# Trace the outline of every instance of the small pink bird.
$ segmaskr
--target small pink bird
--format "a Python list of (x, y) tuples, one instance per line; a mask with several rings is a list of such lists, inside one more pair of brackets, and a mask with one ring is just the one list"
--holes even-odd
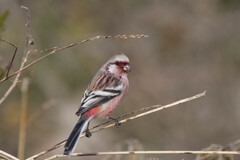
[(90, 137), (91, 134), (88, 128), (91, 120), (98, 117), (111, 119), (115, 121), (117, 128), (120, 124), (117, 119), (112, 118), (108, 116), (114, 111), (114, 110), (118, 105), (123, 97), (126, 93), (128, 89), (129, 85), (127, 73), (131, 71), (128, 57), (123, 54), (119, 54), (121, 55), (116, 55), (109, 59), (101, 68), (94, 77), (88, 86), (81, 101), (80, 107), (76, 113), (77, 116), (82, 115), (73, 129), (64, 147), (65, 148), (64, 153), (65, 155), (69, 155), (73, 152), (80, 137), (80, 136), (87, 126), (86, 133), (86, 137)]

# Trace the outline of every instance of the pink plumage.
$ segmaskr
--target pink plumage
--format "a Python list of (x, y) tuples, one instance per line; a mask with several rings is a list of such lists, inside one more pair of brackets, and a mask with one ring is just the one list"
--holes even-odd
[(80, 107), (76, 113), (76, 115), (81, 116), (70, 135), (64, 147), (64, 154), (67, 155), (71, 154), (74, 150), (78, 141), (80, 136), (85, 128), (87, 127), (86, 132), (86, 136), (90, 138), (91, 134), (88, 129), (88, 125), (92, 119), (100, 117), (103, 118), (107, 118), (115, 120), (117, 126), (119, 125), (118, 121), (114, 118), (108, 117), (114, 110), (118, 105), (123, 97), (126, 93), (128, 89), (129, 85), (127, 74), (130, 70), (130, 66), (128, 57), (123, 54), (119, 54), (121, 55), (116, 55), (108, 60), (101, 68), (94, 77), (88, 86), (81, 101)]

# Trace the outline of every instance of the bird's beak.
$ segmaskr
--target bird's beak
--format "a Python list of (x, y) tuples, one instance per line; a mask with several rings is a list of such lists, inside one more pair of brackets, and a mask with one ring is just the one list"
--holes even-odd
[(126, 73), (127, 73), (131, 71), (131, 68), (129, 64), (128, 64), (124, 66), (123, 69)]

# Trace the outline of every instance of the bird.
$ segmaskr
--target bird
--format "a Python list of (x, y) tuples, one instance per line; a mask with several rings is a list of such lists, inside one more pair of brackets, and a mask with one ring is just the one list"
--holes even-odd
[(97, 118), (106, 118), (115, 121), (116, 128), (120, 126), (119, 120), (109, 116), (115, 109), (117, 107), (129, 88), (129, 83), (127, 75), (131, 70), (129, 59), (125, 54), (119, 54), (110, 58), (99, 70), (93, 78), (89, 84), (83, 95), (80, 105), (75, 115), (80, 116), (78, 121), (74, 127), (65, 144), (64, 149), (64, 155), (71, 155), (73, 151), (74, 151), (79, 139), (85, 129), (86, 137), (90, 138), (91, 134), (89, 130), (89, 125), (91, 120)]

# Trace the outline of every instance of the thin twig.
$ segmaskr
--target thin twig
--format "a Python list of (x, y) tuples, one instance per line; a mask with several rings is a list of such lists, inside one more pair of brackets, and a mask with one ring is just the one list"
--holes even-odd
[[(13, 156), (8, 153), (4, 152), (5, 151), (0, 150), (0, 157), (7, 159), (8, 160), (19, 160), (19, 159)], [(0, 158), (0, 159), (1, 159), (2, 158)]]
[[(199, 98), (205, 96), (206, 92), (206, 91), (203, 92), (194, 96), (177, 101), (167, 105), (162, 106), (160, 105), (156, 105), (149, 107), (152, 108), (156, 108), (149, 111), (144, 112), (134, 116), (124, 119), (118, 122), (123, 123), (124, 123), (131, 120), (144, 116), (148, 115), (149, 114), (154, 113), (161, 110), (166, 109), (171, 107), (176, 106), (180, 104), (188, 102)], [(49, 152), (56, 149), (65, 144), (66, 140), (63, 141), (55, 145), (49, 149), (41, 152), (28, 158), (27, 160), (32, 160), (37, 158), (43, 155), (44, 155)], [(111, 123), (113, 124), (110, 124), (101, 128), (99, 128), (91, 132), (92, 133), (98, 132), (105, 129), (115, 126), (115, 123)], [(82, 137), (86, 136), (84, 134), (80, 136)]]
[[(26, 63), (29, 53), (30, 53), (29, 46), (30, 42), (29, 44), (30, 39), (32, 42), (32, 39), (30, 35), (31, 35), (30, 32), (29, 24), (30, 22), (30, 12), (28, 8), (24, 6), (21, 6), (22, 8), (26, 10), (27, 14), (27, 18), (26, 29), (27, 29), (26, 38), (27, 39), (24, 51), (24, 55), (23, 55), (21, 64), (19, 70), (21, 70), (24, 66), (25, 62)], [(3, 102), (9, 95), (15, 87), (18, 82), (18, 80), (21, 74), (21, 72), (17, 72), (19, 73), (16, 73), (16, 76), (12, 84), (0, 100), (0, 106)], [(9, 75), (8, 78), (12, 77), (13, 76)]]
[[(167, 154), (191, 154), (189, 155), (203, 154), (228, 155), (240, 155), (240, 152), (236, 151), (118, 151), (116, 152), (103, 152), (85, 153), (73, 153), (73, 154), (69, 156), (71, 157), (90, 156), (96, 156), (113, 155), (134, 155), (145, 154), (143, 155), (150, 154), (156, 154), (160, 155)], [(67, 155), (63, 155), (61, 154), (59, 155), (55, 155), (51, 157), (44, 159), (47, 160), (51, 160), (57, 158), (61, 158), (66, 157), (64, 158), (68, 157)]]
[(2, 39), (0, 39), (0, 41), (2, 41), (14, 47), (15, 48), (13, 56), (9, 65), (8, 64), (8, 69), (6, 74), (4, 78), (4, 80), (7, 80), (9, 77), (8, 76), (11, 68), (13, 64), (13, 62), (15, 58), (15, 56), (17, 52), (18, 47), (14, 44)]
[[(135, 38), (139, 38), (137, 39), (148, 37), (147, 35), (141, 34), (139, 35), (122, 35), (110, 36), (112, 35), (108, 36), (97, 36), (83, 40), (79, 42), (70, 44), (66, 46), (58, 48), (56, 47), (49, 49), (45, 49), (48, 50), (52, 50), (52, 51), (45, 55), (35, 60), (29, 64), (15, 72), (8, 76), (9, 78), (14, 76), (19, 73), (35, 64), (51, 55), (62, 50), (78, 45), (86, 42), (98, 39), (111, 39), (109, 38), (118, 39), (122, 39)], [(0, 80), (0, 83), (4, 81), (5, 81), (5, 79), (1, 79), (3, 80)], [(46, 50), (43, 50), (39, 52), (43, 52)]]
[(40, 50), (34, 49), (30, 51), (33, 53), (42, 53), (51, 51), (57, 49), (57, 47), (53, 47), (51, 48), (46, 49), (42, 50)]

